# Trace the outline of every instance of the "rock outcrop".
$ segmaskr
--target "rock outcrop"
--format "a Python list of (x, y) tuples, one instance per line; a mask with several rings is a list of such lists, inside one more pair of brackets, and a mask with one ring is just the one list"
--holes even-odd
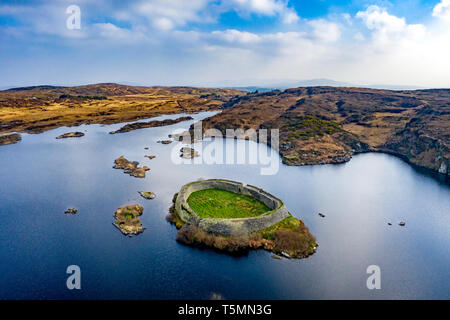
[(141, 178), (145, 178), (146, 174), (147, 173), (145, 172), (150, 170), (150, 168), (146, 166), (141, 167), (137, 167), (139, 166), (139, 162), (135, 161), (130, 162), (132, 161), (127, 160), (124, 156), (122, 156), (115, 160), (115, 164), (112, 168), (119, 169), (123, 169), (125, 174), (126, 173), (134, 177)]

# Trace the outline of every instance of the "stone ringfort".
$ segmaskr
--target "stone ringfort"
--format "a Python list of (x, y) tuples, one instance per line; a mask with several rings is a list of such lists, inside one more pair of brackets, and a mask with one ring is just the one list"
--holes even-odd
[[(179, 192), (175, 201), (175, 209), (180, 218), (186, 223), (196, 221), (199, 227), (206, 232), (217, 235), (228, 236), (243, 236), (273, 226), (291, 215), (282, 201), (278, 198), (259, 188), (251, 185), (245, 185), (242, 183), (228, 180), (218, 179), (211, 179), (209, 180), (201, 180), (184, 185)], [(218, 189), (253, 197), (266, 205), (270, 210), (256, 217), (223, 219), (225, 218), (201, 218), (189, 205), (187, 201), (190, 195), (194, 192), (207, 189)]]

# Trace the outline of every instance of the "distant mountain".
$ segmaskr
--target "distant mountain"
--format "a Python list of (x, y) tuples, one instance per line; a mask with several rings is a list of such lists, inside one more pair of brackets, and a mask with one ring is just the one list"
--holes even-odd
[(275, 80), (271, 81), (263, 80), (250, 80), (246, 83), (251, 83), (251, 85), (230, 85), (225, 87), (252, 92), (258, 91), (259, 92), (263, 92), (275, 90), (284, 90), (292, 88), (325, 86), (336, 87), (342, 87), (365, 88), (387, 90), (408, 90), (427, 89), (427, 87), (421, 86), (399, 85), (377, 84), (357, 84), (342, 82), (324, 78), (318, 78), (320, 79), (300, 80)]
[(7, 91), (32, 91), (49, 90), (67, 88), (63, 86), (41, 85), (38, 85), (40, 86), (35, 86), (17, 87), (11, 88), (4, 90)]

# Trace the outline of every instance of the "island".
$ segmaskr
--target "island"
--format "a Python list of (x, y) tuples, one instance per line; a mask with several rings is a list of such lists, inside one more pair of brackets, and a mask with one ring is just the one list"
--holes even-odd
[(168, 119), (160, 121), (156, 120), (154, 120), (146, 122), (139, 122), (128, 124), (115, 131), (109, 132), (111, 134), (123, 133), (128, 132), (135, 130), (146, 128), (158, 127), (171, 125), (184, 121), (192, 120), (194, 119), (190, 116), (183, 116), (185, 117), (180, 117), (176, 119)]
[(142, 224), (138, 218), (139, 216), (143, 214), (143, 207), (139, 205), (126, 205), (128, 206), (123, 206), (117, 209), (114, 216), (116, 220), (112, 224), (117, 227), (123, 234), (129, 236), (136, 235), (144, 231)]
[(70, 133), (67, 133), (57, 136), (56, 139), (75, 138), (73, 137), (83, 137), (84, 135), (84, 133), (80, 132), (68, 132)]
[(181, 243), (196, 246), (206, 247), (235, 254), (246, 252), (252, 249), (262, 248), (275, 253), (277, 258), (281, 257), (294, 258), (306, 258), (315, 252), (318, 246), (315, 238), (301, 220), (294, 217), (287, 209), (282, 201), (269, 193), (257, 187), (233, 181), (220, 179), (209, 179), (196, 181), (183, 186), (173, 199), (173, 204), (166, 219), (178, 228), (176, 239)]
[(155, 198), (156, 197), (155, 193), (147, 191), (138, 191), (138, 192), (141, 196), (142, 197), (148, 200), (151, 200)]
[(199, 157), (200, 156), (198, 152), (193, 148), (189, 147), (182, 147), (180, 150), (180, 156), (181, 158), (190, 159), (195, 157)]
[(170, 140), (158, 140), (157, 143), (166, 144), (170, 144), (174, 141)]
[(68, 209), (63, 213), (68, 214), (72, 214), (72, 215), (77, 213), (79, 211), (75, 208), (70, 208)]
[(150, 168), (146, 166), (140, 167), (138, 167), (139, 163), (139, 162), (135, 161), (131, 161), (127, 160), (124, 156), (121, 156), (115, 160), (115, 165), (112, 167), (115, 169), (123, 169), (125, 174), (126, 173), (134, 177), (141, 178), (145, 178), (146, 172), (150, 170)]

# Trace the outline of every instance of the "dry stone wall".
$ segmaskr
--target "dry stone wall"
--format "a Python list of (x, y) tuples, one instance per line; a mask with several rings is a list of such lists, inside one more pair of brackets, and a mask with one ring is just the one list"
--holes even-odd
[[(249, 185), (245, 185), (239, 182), (219, 179), (212, 179), (208, 180), (202, 180), (190, 183), (183, 186), (176, 199), (175, 206), (177, 213), (184, 222), (189, 222), (196, 221), (201, 229), (209, 233), (226, 236), (244, 236), (249, 234), (269, 227), (277, 223), (290, 216), (290, 214), (282, 201), (269, 193), (259, 188)], [(251, 196), (267, 205), (271, 210), (257, 217), (232, 219), (200, 218), (188, 205), (187, 200), (192, 193), (201, 190), (214, 188), (224, 190), (240, 194)]]

